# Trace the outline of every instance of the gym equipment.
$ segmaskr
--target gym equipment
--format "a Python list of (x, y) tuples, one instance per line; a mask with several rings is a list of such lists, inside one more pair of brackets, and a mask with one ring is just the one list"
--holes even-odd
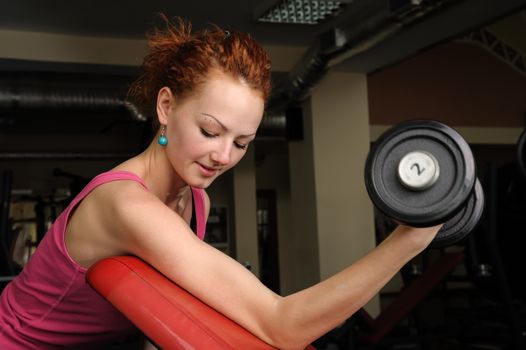
[[(377, 317), (371, 316), (364, 308), (360, 309), (341, 325), (317, 340), (314, 344), (320, 348), (324, 347), (328, 349), (330, 345), (336, 345), (338, 349), (408, 349), (425, 349), (429, 348), (418, 343), (418, 333), (401, 334), (397, 329), (402, 321), (416, 311), (421, 302), (425, 301), (454, 269), (464, 261), (464, 254), (460, 252), (444, 253), (437, 259), (421, 274), (402, 290), (399, 295), (385, 306)], [(422, 334), (423, 339), (427, 337)]]
[[(175, 349), (237, 349), (266, 350), (274, 348), (247, 331), (242, 327), (202, 302), (175, 284), (139, 258), (131, 256), (118, 256), (100, 260), (87, 271), (87, 283), (111, 303), (133, 323), (155, 344), (164, 350)], [(315, 350), (311, 345), (306, 349)]]
[(67, 203), (80, 193), (84, 187), (88, 184), (91, 178), (86, 177), (76, 174), (65, 171), (59, 168), (55, 168), (53, 171), (53, 175), (57, 177), (63, 177), (67, 178), (71, 180), (69, 187), (71, 192), (69, 198), (65, 200)]
[(426, 227), (446, 223), (432, 245), (436, 246), (452, 245), (465, 237), (476, 225), (482, 214), (484, 201), (482, 188), (477, 181), (475, 163), (469, 145), (455, 130), (440, 122), (428, 120), (414, 120), (399, 124), (382, 134), (371, 150), (367, 158), (365, 168), (365, 182), (368, 193), (374, 205), (387, 216), (400, 223), (416, 227)]
[(363, 329), (359, 331), (359, 337), (364, 344), (376, 345), (405, 317), (424, 299), (428, 296), (447, 275), (458, 265), (464, 261), (464, 254), (460, 252), (447, 253), (442, 256), (429, 267), (425, 272), (416, 279), (406, 288), (401, 293), (396, 299), (383, 310), (380, 315), (373, 319), (363, 307), (356, 313), (356, 317), (362, 319), (364, 325)]
[(13, 172), (10, 170), (4, 170), (1, 177), (0, 200), (0, 274), (7, 274), (12, 275), (13, 273), (12, 265), (9, 258), (9, 248), (11, 244), (12, 235), (11, 228), (11, 221), (9, 215), (11, 198), (11, 194), (13, 178)]
[(477, 180), (473, 190), (466, 204), (462, 206), (458, 213), (450, 219), (446, 221), (430, 245), (432, 247), (441, 247), (453, 245), (464, 239), (468, 234), (474, 230), (483, 214), (485, 205), (485, 198), (481, 183)]

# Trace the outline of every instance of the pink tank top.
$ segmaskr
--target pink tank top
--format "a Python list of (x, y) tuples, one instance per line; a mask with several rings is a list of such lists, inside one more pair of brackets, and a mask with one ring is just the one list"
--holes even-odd
[[(136, 181), (146, 188), (145, 183), (135, 174), (123, 171), (112, 171), (98, 175), (79, 193), (57, 219), (46, 234), (28, 263), (20, 274), (4, 289), (0, 298), (0, 349), (6, 350), (33, 349), (55, 349), (59, 348), (80, 349), (95, 349), (99, 345), (124, 341), (136, 331), (133, 325), (110, 304), (89, 287), (85, 281), (86, 269), (75, 262), (68, 253), (65, 246), (64, 236), (70, 214), (73, 208), (96, 187), (107, 182), (119, 180), (129, 180)], [(204, 238), (206, 220), (203, 190), (192, 188), (196, 227), (196, 233), (200, 239)]]

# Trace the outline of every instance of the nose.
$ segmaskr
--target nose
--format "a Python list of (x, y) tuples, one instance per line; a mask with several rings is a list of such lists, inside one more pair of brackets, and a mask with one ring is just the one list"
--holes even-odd
[(222, 142), (220, 146), (211, 153), (211, 159), (215, 164), (220, 165), (226, 165), (230, 163), (231, 156), (232, 144), (231, 142)]

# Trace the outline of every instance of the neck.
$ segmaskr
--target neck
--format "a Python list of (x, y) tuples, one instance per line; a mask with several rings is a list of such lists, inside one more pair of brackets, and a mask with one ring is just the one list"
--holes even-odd
[(147, 184), (151, 192), (155, 194), (158, 198), (169, 206), (178, 205), (185, 197), (189, 189), (189, 187), (174, 170), (165, 152), (164, 148), (160, 147), (156, 142), (152, 142), (148, 148), (136, 158), (141, 169), (140, 171), (143, 179)]

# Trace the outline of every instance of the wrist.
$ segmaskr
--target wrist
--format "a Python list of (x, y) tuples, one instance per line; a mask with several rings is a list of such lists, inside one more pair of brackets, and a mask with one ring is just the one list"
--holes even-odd
[(393, 235), (395, 235), (405, 242), (403, 243), (419, 252), (425, 249), (432, 241), (442, 226), (443, 225), (438, 225), (430, 227), (418, 228), (404, 225), (400, 225), (393, 231)]

